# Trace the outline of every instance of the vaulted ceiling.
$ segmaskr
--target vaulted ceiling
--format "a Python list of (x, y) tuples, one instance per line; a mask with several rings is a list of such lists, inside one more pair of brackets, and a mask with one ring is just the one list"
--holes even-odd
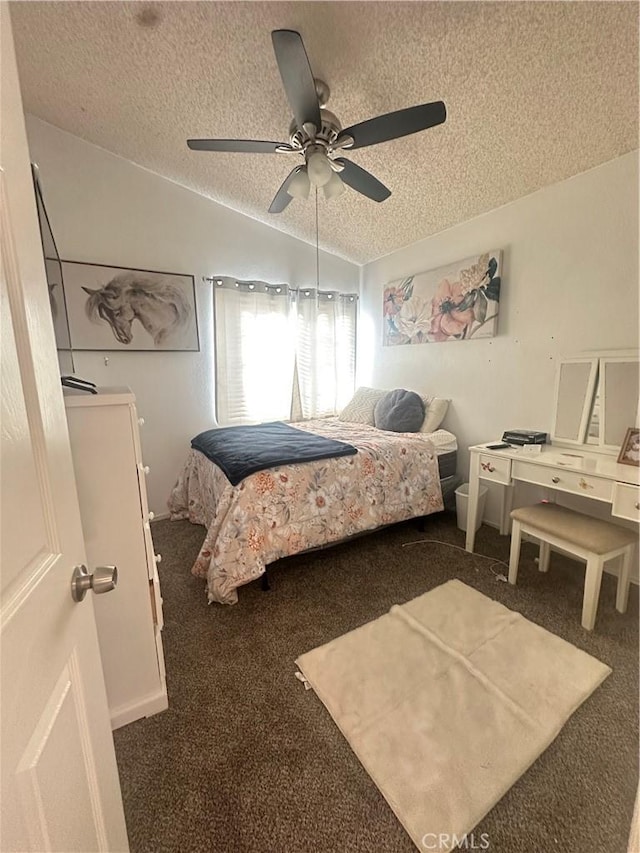
[(332, 90), (328, 106), (346, 126), (386, 112), (434, 100), (446, 101), (447, 123), (415, 135), (352, 152), (348, 157), (374, 174), (393, 191), (389, 200), (376, 203), (349, 189), (336, 199), (319, 201), (320, 246), (360, 264), (625, 153), (638, 146), (638, 4), (631, 2), (518, 2), (18, 2), (11, 7), (25, 109), (63, 129), (224, 204), (303, 239), (315, 242), (314, 201), (294, 200), (281, 215), (267, 214), (269, 203), (299, 155), (193, 153), (185, 146), (186, 137), (252, 138), (287, 142), (290, 115), (269, 36), (275, 28), (296, 29), (302, 34), (314, 75), (324, 80)]

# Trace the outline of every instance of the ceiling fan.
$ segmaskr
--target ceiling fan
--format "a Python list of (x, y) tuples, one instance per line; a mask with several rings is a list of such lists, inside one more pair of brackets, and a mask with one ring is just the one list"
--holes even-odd
[(325, 107), (330, 93), (327, 84), (313, 76), (301, 36), (296, 30), (274, 30), (272, 34), (273, 47), (285, 91), (294, 116), (289, 132), (289, 143), (254, 140), (207, 139), (187, 139), (187, 145), (191, 150), (248, 153), (296, 153), (304, 157), (305, 163), (294, 167), (277, 192), (269, 208), (270, 213), (281, 213), (293, 198), (307, 198), (311, 187), (322, 188), (326, 199), (340, 194), (346, 184), (372, 200), (381, 202), (390, 196), (391, 191), (371, 174), (356, 164), (337, 155), (346, 150), (353, 150), (409, 135), (443, 123), (446, 119), (446, 105), (441, 101), (411, 107), (379, 116), (343, 129), (337, 117)]

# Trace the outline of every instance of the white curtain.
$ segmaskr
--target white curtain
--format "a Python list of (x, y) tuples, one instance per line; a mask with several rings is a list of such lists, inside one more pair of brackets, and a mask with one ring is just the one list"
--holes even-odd
[(215, 346), (216, 362), (216, 411), (219, 424), (228, 425), (290, 418), (294, 420), (333, 414), (344, 406), (353, 393), (355, 376), (357, 295), (308, 289), (295, 291), (284, 285), (270, 285), (260, 282), (240, 282), (227, 278), (215, 278), (214, 283)]
[(293, 413), (304, 419), (334, 414), (348, 402), (354, 392), (357, 300), (353, 294), (344, 295), (337, 292), (326, 292), (311, 289), (298, 291), (294, 296), (293, 304), (296, 315), (296, 362), (300, 409)]
[(218, 423), (226, 425), (286, 419), (290, 416), (294, 371), (294, 338), (290, 306), (291, 294), (285, 285), (269, 286), (256, 282), (237, 282), (225, 279), (215, 279), (214, 289), (216, 381), (216, 411)]

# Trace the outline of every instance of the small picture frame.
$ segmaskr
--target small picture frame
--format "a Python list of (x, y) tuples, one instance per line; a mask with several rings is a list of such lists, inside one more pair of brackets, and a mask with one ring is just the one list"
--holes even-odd
[(640, 428), (628, 428), (621, 447), (617, 462), (621, 464), (640, 466)]

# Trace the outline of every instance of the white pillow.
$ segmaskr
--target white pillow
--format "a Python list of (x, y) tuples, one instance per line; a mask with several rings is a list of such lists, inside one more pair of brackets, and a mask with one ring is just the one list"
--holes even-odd
[(425, 405), (425, 417), (420, 432), (423, 433), (431, 433), (438, 429), (446, 414), (448, 407), (450, 401), (448, 399), (432, 397), (422, 396), (423, 401)]
[[(376, 403), (389, 392), (387, 391), (362, 386), (358, 388), (351, 400), (337, 416), (340, 421), (367, 424), (375, 427), (374, 411)], [(420, 395), (425, 405), (425, 419), (419, 431), (421, 433), (431, 433), (437, 430), (444, 418), (448, 409), (449, 399)]]
[(342, 421), (369, 425), (374, 426), (374, 411), (376, 403), (388, 392), (384, 390), (380, 390), (366, 387), (360, 387), (356, 391), (352, 399), (338, 415), (338, 419)]

